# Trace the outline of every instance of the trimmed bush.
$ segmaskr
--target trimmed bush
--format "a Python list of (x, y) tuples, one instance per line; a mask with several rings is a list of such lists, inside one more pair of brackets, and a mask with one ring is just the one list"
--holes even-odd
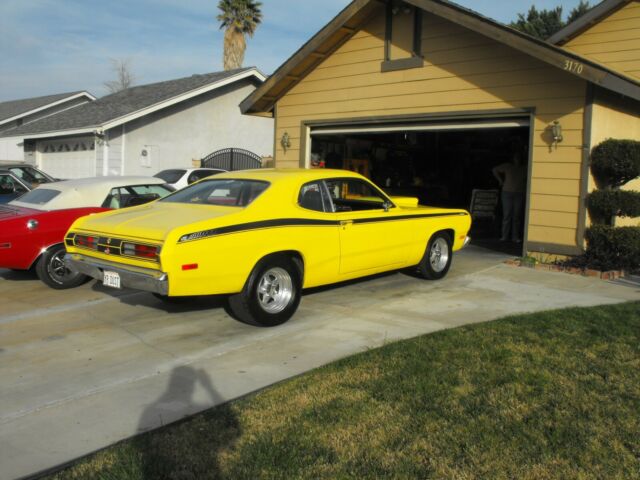
[(593, 149), (591, 156), (591, 170), (600, 188), (614, 188), (619, 187), (640, 176), (640, 142), (632, 140), (628, 140), (608, 139), (601, 143)]
[(619, 227), (615, 228), (608, 226), (600, 225), (596, 225), (586, 230), (587, 249), (586, 254), (587, 262), (590, 267), (603, 270), (622, 269), (630, 271), (636, 271), (640, 270), (640, 227)]
[(587, 204), (591, 218), (594, 223), (598, 223), (609, 224), (611, 217), (617, 216), (622, 217), (640, 217), (640, 192), (635, 191), (613, 190), (597, 190), (589, 194)]

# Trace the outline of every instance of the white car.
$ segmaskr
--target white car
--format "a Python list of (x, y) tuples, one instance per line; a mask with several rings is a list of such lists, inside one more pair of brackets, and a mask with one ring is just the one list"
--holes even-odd
[(225, 172), (225, 170), (212, 168), (187, 168), (183, 169), (170, 169), (164, 170), (153, 176), (163, 179), (167, 184), (178, 190), (183, 188), (201, 179), (221, 173)]

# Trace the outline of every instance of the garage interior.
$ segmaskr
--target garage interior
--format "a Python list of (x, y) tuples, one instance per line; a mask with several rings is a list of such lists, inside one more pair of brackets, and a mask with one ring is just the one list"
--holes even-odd
[[(514, 255), (522, 255), (522, 243), (500, 241), (502, 216), (499, 185), (491, 170), (496, 166), (511, 161), (516, 153), (527, 163), (530, 137), (529, 120), (524, 118), (461, 123), (442, 122), (429, 124), (325, 126), (311, 128), (311, 167), (342, 168), (359, 172), (370, 179), (390, 195), (418, 197), (421, 205), (468, 209), (473, 214), (472, 243), (485, 248)], [(525, 215), (523, 210), (519, 238), (524, 238)]]

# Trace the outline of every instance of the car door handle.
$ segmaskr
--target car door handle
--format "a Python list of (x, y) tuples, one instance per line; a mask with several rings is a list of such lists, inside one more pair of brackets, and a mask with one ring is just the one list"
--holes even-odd
[(340, 221), (340, 226), (344, 227), (343, 228), (343, 229), (353, 224), (353, 220), (344, 220)]

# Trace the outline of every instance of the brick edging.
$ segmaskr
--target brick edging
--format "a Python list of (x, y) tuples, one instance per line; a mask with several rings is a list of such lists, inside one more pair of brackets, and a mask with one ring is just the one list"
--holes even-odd
[(530, 268), (537, 270), (559, 272), (597, 278), (604, 280), (614, 280), (625, 276), (625, 272), (620, 270), (603, 271), (591, 269), (583, 269), (575, 267), (567, 267), (554, 264), (538, 263), (532, 264), (528, 262), (523, 262), (519, 259), (511, 259), (504, 262), (506, 264), (512, 266)]

